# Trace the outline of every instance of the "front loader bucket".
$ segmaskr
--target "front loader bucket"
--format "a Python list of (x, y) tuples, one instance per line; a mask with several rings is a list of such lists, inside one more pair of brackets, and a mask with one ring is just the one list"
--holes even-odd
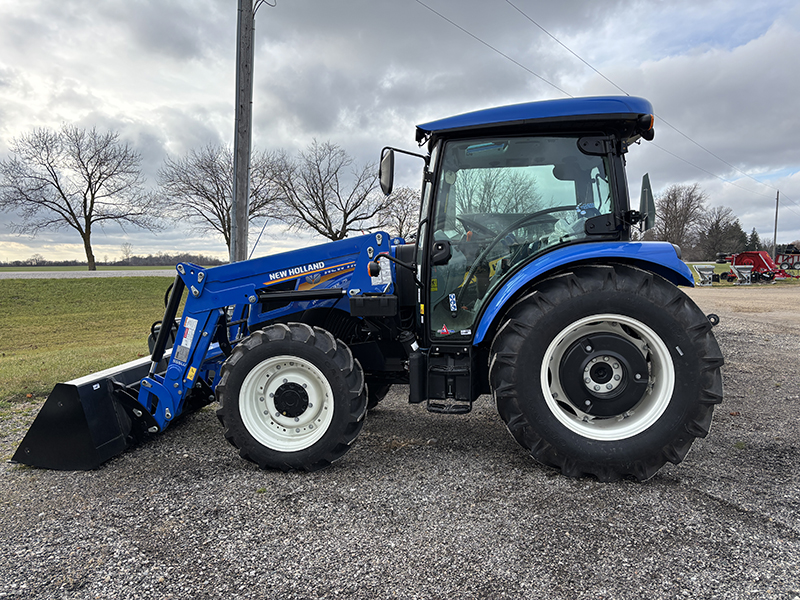
[[(121, 453), (135, 442), (140, 431), (150, 425), (147, 421), (152, 418), (146, 411), (136, 409), (137, 404), (131, 393), (135, 394), (140, 380), (148, 375), (151, 362), (149, 356), (65, 383), (57, 383), (13, 456), (11, 461), (32, 466), (60, 470), (88, 470), (96, 468), (108, 459)], [(129, 385), (128, 394), (121, 389)]]

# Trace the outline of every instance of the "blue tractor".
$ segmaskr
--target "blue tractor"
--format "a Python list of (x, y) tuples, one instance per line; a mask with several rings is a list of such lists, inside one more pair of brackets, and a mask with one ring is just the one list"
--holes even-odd
[(722, 401), (721, 353), (712, 331), (712, 323), (678, 287), (694, 285), (678, 248), (668, 243), (631, 241), (631, 232), (651, 228), (655, 216), (651, 189), (645, 175), (639, 209), (630, 208), (624, 158), (632, 143), (653, 138), (653, 108), (648, 101), (633, 97), (595, 97), (536, 102), (488, 109), (419, 125), (415, 134), (424, 154), (385, 148), (381, 155), (380, 187), (391, 194), (396, 153), (413, 154), (424, 161), (420, 218), (413, 244), (379, 232), (291, 252), (210, 268), (180, 263), (161, 324), (151, 339), (153, 356), (56, 386), (12, 460), (53, 469), (92, 469), (146, 435), (161, 432), (183, 413), (216, 401), (224, 434), (241, 456), (265, 468), (313, 471), (335, 462), (347, 452), (362, 429), (368, 409), (378, 404), (393, 384), (407, 384), (410, 402), (439, 413), (464, 414), (479, 396), (490, 393), (511, 435), (539, 461), (571, 476), (648, 479), (666, 462), (680, 463), (695, 438), (708, 434), (714, 405)]

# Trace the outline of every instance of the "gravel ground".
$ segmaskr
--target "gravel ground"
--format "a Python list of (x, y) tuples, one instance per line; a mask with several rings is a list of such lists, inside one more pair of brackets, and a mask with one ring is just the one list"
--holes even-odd
[[(397, 385), (368, 420), (352, 450), (336, 466), (314, 474), (264, 472), (241, 460), (224, 440), (211, 406), (187, 418), (181, 425), (92, 472), (54, 472), (0, 464), (0, 597), (19, 598), (492, 598), (607, 599), (716, 598), (800, 599), (800, 385), (800, 321), (797, 310), (800, 288), (776, 286), (689, 290), (702, 309), (722, 316), (715, 331), (727, 360), (724, 372), (727, 399), (717, 409), (711, 434), (698, 442), (681, 466), (668, 465), (647, 483), (571, 480), (535, 463), (510, 437), (487, 396), (466, 417), (434, 415), (405, 402), (406, 390)], [(14, 417), (3, 417), (0, 434), (3, 455), (10, 456), (37, 408), (23, 405)]]

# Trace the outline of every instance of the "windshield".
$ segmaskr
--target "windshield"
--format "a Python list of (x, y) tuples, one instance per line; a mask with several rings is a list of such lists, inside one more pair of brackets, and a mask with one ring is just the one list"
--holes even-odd
[(506, 138), (450, 141), (445, 146), (436, 194), (432, 226), (435, 240), (449, 240), (453, 254), (447, 264), (432, 267), (430, 293), (430, 325), (432, 337), (469, 336), (474, 320), (482, 304), (509, 271), (517, 265), (554, 246), (585, 238), (585, 219), (614, 211), (605, 156), (585, 155), (578, 147), (578, 137), (514, 137)]

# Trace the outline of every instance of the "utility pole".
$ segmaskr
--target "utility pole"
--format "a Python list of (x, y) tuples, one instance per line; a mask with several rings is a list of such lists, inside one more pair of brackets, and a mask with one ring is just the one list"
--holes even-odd
[(778, 218), (779, 192), (779, 190), (777, 190), (776, 197), (775, 223), (774, 228), (773, 247), (772, 258), (774, 262), (777, 252), (777, 240)]
[(231, 231), (230, 262), (247, 260), (250, 178), (250, 162), (252, 135), (252, 106), (255, 17), (254, 0), (238, 0), (237, 52), (236, 93), (234, 151), (234, 171), (233, 194), (231, 213)]

